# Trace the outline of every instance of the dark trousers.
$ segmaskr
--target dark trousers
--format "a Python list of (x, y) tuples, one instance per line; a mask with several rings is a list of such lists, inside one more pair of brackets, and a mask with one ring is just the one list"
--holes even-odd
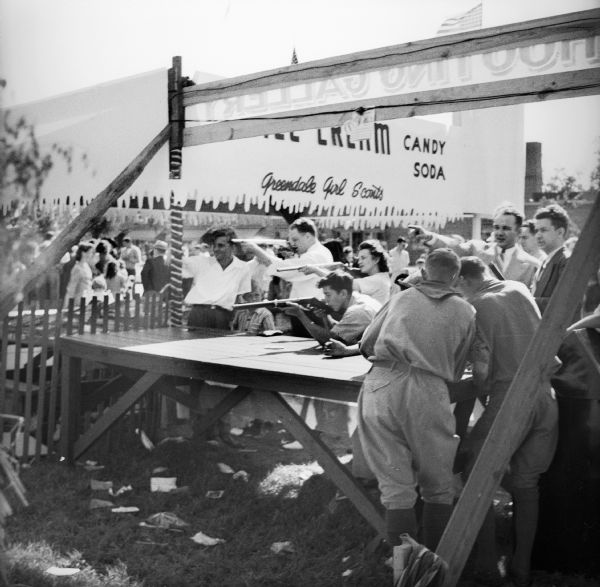
[(203, 327), (224, 330), (229, 330), (233, 312), (218, 306), (204, 305), (193, 305), (188, 318), (188, 326), (198, 328)]

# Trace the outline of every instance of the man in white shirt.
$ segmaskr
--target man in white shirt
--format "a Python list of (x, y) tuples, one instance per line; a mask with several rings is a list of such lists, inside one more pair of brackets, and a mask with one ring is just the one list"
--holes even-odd
[(410, 264), (410, 258), (408, 253), (406, 250), (407, 242), (404, 237), (399, 237), (397, 240), (397, 245), (390, 252), (390, 267), (391, 281), (394, 283), (399, 274), (407, 270)]
[(122, 240), (122, 247), (120, 251), (120, 257), (124, 262), (128, 275), (136, 276), (136, 268), (142, 263), (142, 257), (140, 248), (133, 244), (129, 236), (124, 236)]
[[(289, 228), (288, 239), (291, 247), (297, 255), (288, 259), (281, 259), (271, 256), (255, 244), (251, 242), (246, 242), (246, 247), (254, 253), (257, 260), (268, 266), (267, 274), (279, 277), (292, 283), (290, 298), (323, 297), (318, 285), (321, 278), (319, 275), (305, 273), (300, 270), (278, 271), (287, 267), (302, 267), (307, 265), (333, 263), (333, 258), (330, 251), (318, 241), (318, 232), (315, 223), (307, 218), (299, 218), (292, 223)], [(298, 321), (293, 319), (293, 331), (295, 335), (304, 336), (311, 336)]]
[(211, 256), (200, 255), (184, 258), (183, 263), (183, 277), (193, 277), (193, 284), (185, 299), (185, 303), (193, 305), (188, 320), (188, 325), (192, 327), (202, 327), (228, 330), (232, 317), (232, 308), (237, 296), (251, 291), (251, 280), (250, 269), (246, 262), (242, 261), (233, 255), (233, 248), (232, 239), (236, 238), (235, 232), (230, 228), (219, 228), (209, 230), (202, 239), (209, 244)]

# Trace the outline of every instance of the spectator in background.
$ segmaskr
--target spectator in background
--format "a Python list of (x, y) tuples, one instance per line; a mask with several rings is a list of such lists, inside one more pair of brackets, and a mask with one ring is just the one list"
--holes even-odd
[(121, 249), (120, 258), (124, 261), (126, 270), (128, 275), (136, 276), (136, 267), (142, 263), (142, 256), (140, 248), (133, 244), (130, 237), (126, 235), (122, 238), (123, 245)]
[(568, 257), (564, 246), (570, 221), (567, 213), (560, 205), (552, 204), (544, 208), (539, 209), (535, 214), (536, 238), (541, 249), (545, 252), (547, 256), (536, 275), (532, 291), (541, 312), (543, 314), (551, 296), (566, 266)]
[(94, 266), (94, 273), (97, 275), (104, 275), (106, 271), (106, 267), (109, 262), (114, 262), (115, 258), (111, 254), (111, 246), (109, 242), (103, 239), (97, 245), (95, 250), (98, 255), (98, 259)]
[(154, 244), (153, 251), (154, 255), (146, 260), (141, 272), (141, 277), (144, 293), (151, 292), (159, 292), (169, 283), (169, 267), (166, 261), (166, 255), (168, 248), (167, 242), (158, 239)]
[(129, 284), (129, 276), (124, 263), (121, 259), (117, 261), (111, 261), (107, 264), (105, 277), (107, 289), (112, 292), (113, 295), (119, 294), (124, 295), (127, 291)]
[(75, 262), (70, 272), (70, 276), (65, 295), (65, 306), (68, 306), (68, 299), (74, 298), (76, 302), (90, 293), (93, 278), (92, 267), (95, 251), (92, 245), (88, 243), (80, 243), (75, 256)]
[(525, 220), (522, 225), (519, 232), (519, 242), (524, 251), (536, 258), (538, 261), (543, 262), (547, 255), (539, 248), (535, 234), (536, 230), (535, 228), (535, 220)]
[(355, 254), (353, 249), (350, 245), (343, 248), (343, 261), (345, 265), (349, 268), (353, 268), (356, 266), (355, 261)]
[(407, 245), (407, 240), (402, 236), (397, 239), (397, 244), (390, 252), (390, 265), (391, 281), (395, 282), (396, 278), (402, 273), (406, 272), (408, 267), (410, 264), (410, 258), (406, 249)]

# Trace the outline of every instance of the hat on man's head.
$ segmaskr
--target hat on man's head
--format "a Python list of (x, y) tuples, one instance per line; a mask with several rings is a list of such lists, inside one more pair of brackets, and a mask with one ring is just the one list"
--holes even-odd
[(401, 236), (399, 238), (398, 236), (397, 243), (405, 243), (407, 242), (405, 238)]
[(165, 241), (161, 240), (156, 240), (154, 244), (154, 249), (162, 251), (167, 251), (168, 247), (167, 243)]
[(127, 235), (123, 237), (122, 240), (124, 242), (128, 241), (131, 242), (131, 237)]

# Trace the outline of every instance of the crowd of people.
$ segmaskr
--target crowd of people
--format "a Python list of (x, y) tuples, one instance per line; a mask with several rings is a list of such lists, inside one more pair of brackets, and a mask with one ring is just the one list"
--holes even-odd
[[(293, 255), (280, 255), (270, 246), (249, 240), (242, 241), (240, 255), (254, 259), (246, 263), (234, 255), (237, 239), (229, 228), (207, 234), (208, 251), (199, 259), (190, 258), (183, 266), (192, 282), (186, 301), (191, 304), (190, 325), (226, 327), (234, 318), (235, 300), (267, 298), (269, 277), (288, 282), (284, 314), (290, 317), (290, 333), (313, 337), (332, 358), (362, 353), (372, 364), (360, 392), (357, 433), (353, 441), (356, 456), (376, 480), (385, 509), (389, 544), (400, 544), (402, 534), (409, 534), (435, 550), (456, 500), (455, 468), (460, 447), (463, 479), (467, 477), (568, 260), (569, 214), (556, 204), (539, 209), (529, 222), (516, 208), (507, 204), (495, 212), (491, 239), (470, 240), (434, 233), (421, 226), (410, 226), (411, 235), (428, 250), (416, 268), (406, 266), (406, 239), (401, 238), (389, 255), (377, 240), (361, 242), (357, 251), (341, 248), (339, 261), (319, 239), (315, 223), (302, 217), (290, 225), (288, 239)], [(508, 571), (515, 586), (530, 583), (530, 562), (538, 516), (539, 480), (552, 461), (558, 438), (558, 409), (549, 376), (541, 378), (534, 410), (515, 448), (503, 484), (513, 497), (515, 540)], [(482, 415), (466, 438), (458, 439), (446, 383), (461, 380), (468, 364), (485, 405)], [(496, 557), (493, 543), (485, 560), (494, 561), (488, 571), (494, 574)], [(416, 501), (423, 501), (421, 521), (417, 524)], [(271, 316), (265, 322), (271, 329), (275, 322)]]
[[(427, 251), (411, 266), (404, 236), (389, 253), (379, 240), (364, 240), (356, 251), (339, 243), (321, 243), (315, 222), (299, 217), (290, 226), (285, 246), (265, 239), (238, 239), (232, 228), (212, 228), (183, 258), (184, 303), (189, 309), (188, 328), (238, 329), (254, 334), (277, 331), (316, 339), (325, 354), (335, 358), (361, 354), (372, 364), (359, 394), (357, 431), (353, 438), (357, 476), (375, 478), (385, 510), (389, 544), (397, 545), (406, 533), (435, 549), (451, 513), (456, 496), (455, 467), (460, 446), (463, 478), (467, 477), (571, 254), (568, 213), (557, 204), (540, 208), (529, 221), (515, 207), (507, 204), (495, 210), (491, 238), (471, 240), (435, 233), (422, 226), (410, 225), (407, 237)], [(536, 531), (540, 475), (548, 469), (557, 443), (558, 413), (550, 378), (541, 378), (535, 407), (522, 436), (516, 444), (505, 483), (514, 500), (515, 547), (509, 570), (515, 585), (529, 585), (531, 552)], [(80, 243), (63, 265), (65, 298), (80, 297), (98, 289), (115, 294), (130, 291), (139, 273), (144, 292), (162, 292), (169, 282), (168, 244), (158, 239), (146, 259), (126, 235), (119, 245), (108, 239)], [(447, 383), (461, 380), (468, 365), (484, 403), (483, 414), (467, 437), (458, 439)], [(577, 311), (585, 313), (600, 312), (598, 288), (590, 287)], [(423, 502), (422, 519), (418, 525), (416, 511), (417, 499)], [(283, 305), (255, 304), (275, 299), (287, 301)]]

